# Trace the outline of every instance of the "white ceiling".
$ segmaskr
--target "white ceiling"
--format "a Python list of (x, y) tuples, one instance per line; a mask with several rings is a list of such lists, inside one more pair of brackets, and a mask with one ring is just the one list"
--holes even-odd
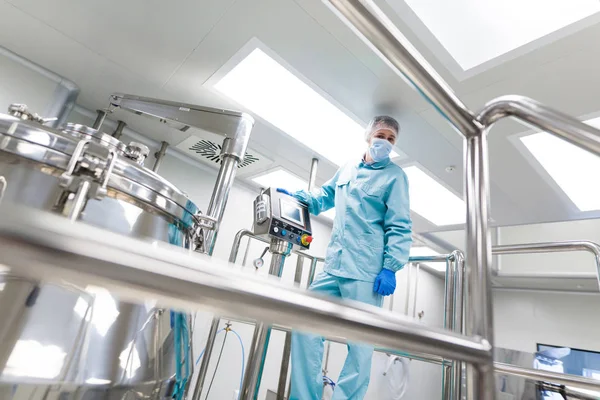
[[(396, 117), (403, 127), (397, 148), (407, 155), (406, 163), (417, 162), (457, 193), (462, 193), (462, 138), (422, 99), (397, 76), (319, 0), (179, 0), (168, 2), (156, 0), (53, 0), (0, 0), (0, 34), (2, 45), (76, 82), (82, 88), (78, 103), (90, 109), (106, 107), (109, 93), (122, 92), (217, 107), (240, 108), (209, 87), (216, 73), (252, 40), (258, 40), (340, 105), (365, 123), (375, 114), (388, 113)], [(410, 9), (402, 0), (377, 3), (449, 83), (466, 104), (476, 110), (495, 97), (508, 94), (527, 95), (578, 117), (600, 112), (600, 75), (597, 68), (600, 63), (600, 26), (588, 18), (557, 36), (538, 41), (512, 53), (506, 60), (461, 74), (444, 49), (413, 12), (397, 13), (398, 9)], [(497, 225), (509, 225), (600, 216), (600, 212), (583, 214), (576, 211), (564, 196), (538, 172), (508, 137), (528, 129), (513, 122), (502, 122), (490, 133), (490, 164), (492, 184), (492, 218)], [(274, 166), (280, 165), (301, 177), (307, 177), (313, 152), (260, 119), (252, 135), (251, 147), (273, 159)], [(175, 146), (189, 136), (132, 115), (118, 114), (133, 128), (156, 140), (166, 140)], [(319, 184), (334, 174), (335, 166), (325, 160), (319, 167)], [(431, 232), (439, 229), (415, 215), (415, 228), (421, 232)], [(447, 166), (457, 166), (453, 173), (445, 172)]]

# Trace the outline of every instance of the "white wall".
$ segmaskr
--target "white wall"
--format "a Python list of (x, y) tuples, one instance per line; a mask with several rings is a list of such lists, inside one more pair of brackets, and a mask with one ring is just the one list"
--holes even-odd
[(536, 351), (537, 343), (578, 348), (590, 350), (600, 351), (600, 341), (598, 337), (600, 330), (600, 320), (597, 316), (600, 305), (600, 295), (596, 294), (510, 290), (494, 290), (495, 341), (497, 346), (531, 353)]

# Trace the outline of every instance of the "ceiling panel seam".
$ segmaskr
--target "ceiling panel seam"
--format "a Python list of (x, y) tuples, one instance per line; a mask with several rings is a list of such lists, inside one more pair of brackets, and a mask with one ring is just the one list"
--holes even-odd
[(163, 90), (170, 81), (177, 73), (201, 45), (205, 40), (213, 31), (237, 2), (237, 0), (234, 0), (223, 12), (217, 19), (215, 22), (206, 33), (206, 34), (202, 36), (197, 44), (185, 57), (182, 61), (173, 71), (166, 80), (161, 86)]

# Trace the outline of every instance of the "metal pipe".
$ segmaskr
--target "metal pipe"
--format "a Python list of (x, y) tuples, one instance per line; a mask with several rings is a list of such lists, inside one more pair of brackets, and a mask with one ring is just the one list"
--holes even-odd
[[(451, 254), (452, 266), (454, 270), (454, 294), (453, 331), (458, 333), (465, 334), (464, 315), (464, 306), (465, 302), (464, 291), (465, 260), (464, 255), (461, 251), (456, 250)], [(457, 400), (462, 399), (462, 389), (463, 385), (462, 378), (462, 373), (464, 366), (464, 362), (453, 360), (452, 379), (452, 391), (453, 399)]]
[(311, 166), (309, 176), (308, 186), (308, 190), (309, 192), (313, 190), (316, 184), (317, 173), (319, 160), (317, 158), (313, 158), (311, 162)]
[(47, 123), (47, 125), (53, 128), (57, 128), (63, 125), (66, 121), (75, 105), (78, 96), (80, 92), (80, 88), (72, 81), (34, 62), (19, 55), (4, 47), (0, 46), (0, 54), (21, 65), (55, 82), (57, 86), (53, 94), (53, 99), (47, 107), (43, 114), (44, 118), (57, 118)]
[(416, 318), (417, 311), (417, 304), (418, 286), (419, 282), (420, 264), (416, 262), (415, 275), (415, 287), (413, 305), (413, 319)]
[(313, 283), (316, 271), (316, 265), (319, 259), (317, 258), (313, 258), (311, 261), (310, 269), (309, 271), (309, 275), (307, 283), (307, 288), (309, 288), (312, 283)]
[[(214, 187), (207, 211), (207, 215), (217, 220), (219, 225), (221, 223), (228, 198), (235, 176), (239, 160), (237, 157), (227, 155), (223, 157), (221, 165)], [(212, 255), (216, 241), (218, 231), (214, 230), (207, 231), (205, 241), (208, 255)]]
[(410, 263), (407, 263), (408, 270), (407, 271), (407, 281), (406, 290), (405, 309), (405, 316), (409, 316), (409, 312), (410, 294), (412, 289), (411, 280), (412, 263), (408, 262)]
[(165, 141), (163, 141), (162, 140), (160, 149), (155, 154), (155, 162), (152, 168), (153, 172), (157, 172), (161, 165), (167, 149), (169, 145), (170, 144)]
[[(258, 395), (268, 348), (271, 332), (271, 328), (261, 321), (255, 329), (260, 332), (257, 341), (264, 347), (256, 347), (257, 353), (249, 353), (249, 360), (247, 368), (253, 373), (245, 375), (241, 391), (242, 393), (241, 400), (255, 400)], [(269, 275), (275, 276), (280, 278), (282, 274), (286, 256), (291, 245), (279, 239), (272, 239), (271, 244), (269, 249), (272, 254)], [(277, 399), (282, 400), (284, 393), (287, 380), (287, 371), (289, 363), (289, 355), (288, 362), (281, 364), (280, 374), (278, 387), (281, 391), (277, 392)], [(291, 341), (290, 343), (290, 352), (291, 350)], [(253, 347), (252, 351), (256, 350)]]
[(298, 289), (226, 267), (228, 265), (213, 258), (170, 246), (160, 246), (110, 232), (84, 224), (72, 224), (63, 217), (4, 204), (0, 210), (0, 253), (3, 257), (3, 264), (12, 268), (10, 273), (51, 283), (65, 281), (84, 286), (90, 284), (104, 287), (125, 299), (139, 302), (151, 298), (169, 307), (185, 310), (205, 309), (232, 315), (241, 314), (249, 318), (288, 326), (299, 331), (318, 332), (323, 335), (342, 334), (350, 340), (413, 352), (435, 354), (445, 358), (478, 363), (486, 361), (491, 349), (487, 342), (461, 336), (413, 322), (403, 317), (369, 305), (322, 298)]
[(562, 242), (548, 242), (521, 244), (493, 246), (492, 249), (492, 254), (498, 255), (517, 254), (526, 254), (545, 253), (562, 252), (585, 251), (593, 254), (596, 265), (596, 278), (600, 288), (600, 245), (594, 242), (588, 241), (564, 241)]
[(600, 130), (582, 122), (571, 116), (555, 110), (527, 97), (514, 95), (498, 97), (486, 104), (477, 117), (480, 122), (486, 126), (490, 126), (499, 120), (506, 117), (513, 117), (530, 125), (553, 134), (576, 146), (600, 156)]
[(1, 203), (5, 193), (7, 186), (7, 182), (4, 176), (0, 176), (0, 203)]
[(107, 115), (107, 112), (104, 110), (97, 110), (97, 116), (92, 126), (93, 129), (100, 130), (103, 123)]
[[(454, 260), (449, 259), (446, 261), (445, 282), (444, 311), (444, 320), (443, 324), (444, 328), (453, 331), (455, 330), (454, 321), (455, 323), (455, 301), (456, 297), (455, 288), (455, 276), (456, 270), (454, 267)], [(442, 400), (453, 400), (454, 390), (453, 371), (455, 367), (454, 363), (450, 365), (444, 365), (442, 376), (443, 381), (442, 388), (443, 391), (442, 396)]]
[(112, 134), (112, 136), (116, 139), (120, 140), (121, 137), (123, 133), (123, 129), (126, 127), (126, 123), (123, 121), (119, 120), (117, 126), (115, 130)]
[(301, 283), (303, 270), (304, 262), (304, 257), (299, 255), (297, 258), (297, 260), (294, 278), (294, 282), (295, 286), (300, 287)]
[(495, 362), (494, 367), (497, 373), (501, 373), (533, 380), (549, 382), (562, 385), (576, 387), (583, 389), (595, 391), (600, 391), (600, 383), (598, 380), (572, 375), (547, 371), (536, 370), (502, 363)]
[(327, 0), (326, 3), (332, 6), (337, 15), (398, 74), (412, 86), (450, 122), (458, 131), (467, 136), (480, 135), (481, 127), (473, 115), (455, 95), (448, 85), (437, 73), (384, 14), (372, 0)]
[(258, 386), (262, 372), (260, 369), (261, 361), (263, 357), (263, 352), (266, 350), (268, 341), (270, 334), (270, 328), (261, 323), (256, 326), (254, 333), (246, 367), (242, 387), (240, 390), (240, 399), (244, 400), (253, 399), (258, 392)]
[(87, 201), (87, 197), (91, 186), (90, 180), (84, 179), (80, 183), (72, 201), (70, 211), (69, 209), (68, 217), (70, 221), (76, 221), (79, 217)]
[[(485, 134), (471, 136), (466, 139), (465, 160), (465, 194), (467, 210), (466, 227), (466, 259), (470, 260), (467, 270), (469, 307), (468, 308), (466, 334), (470, 337), (479, 337), (493, 348), (493, 326), (491, 290), (491, 242), (488, 222), (489, 218), (489, 185), (487, 143), (487, 138)], [(485, 363), (467, 366), (467, 399), (494, 400), (495, 386), (494, 372), (492, 367), (493, 355), (490, 350)]]

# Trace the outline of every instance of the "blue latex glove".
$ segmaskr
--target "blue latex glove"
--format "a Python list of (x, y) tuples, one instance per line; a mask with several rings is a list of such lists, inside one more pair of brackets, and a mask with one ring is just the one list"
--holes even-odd
[(373, 291), (381, 295), (386, 296), (393, 294), (396, 288), (396, 279), (395, 272), (384, 268), (377, 276), (375, 280), (374, 285)]
[(290, 196), (293, 196), (293, 194), (287, 190), (282, 188), (277, 188), (276, 191)]

